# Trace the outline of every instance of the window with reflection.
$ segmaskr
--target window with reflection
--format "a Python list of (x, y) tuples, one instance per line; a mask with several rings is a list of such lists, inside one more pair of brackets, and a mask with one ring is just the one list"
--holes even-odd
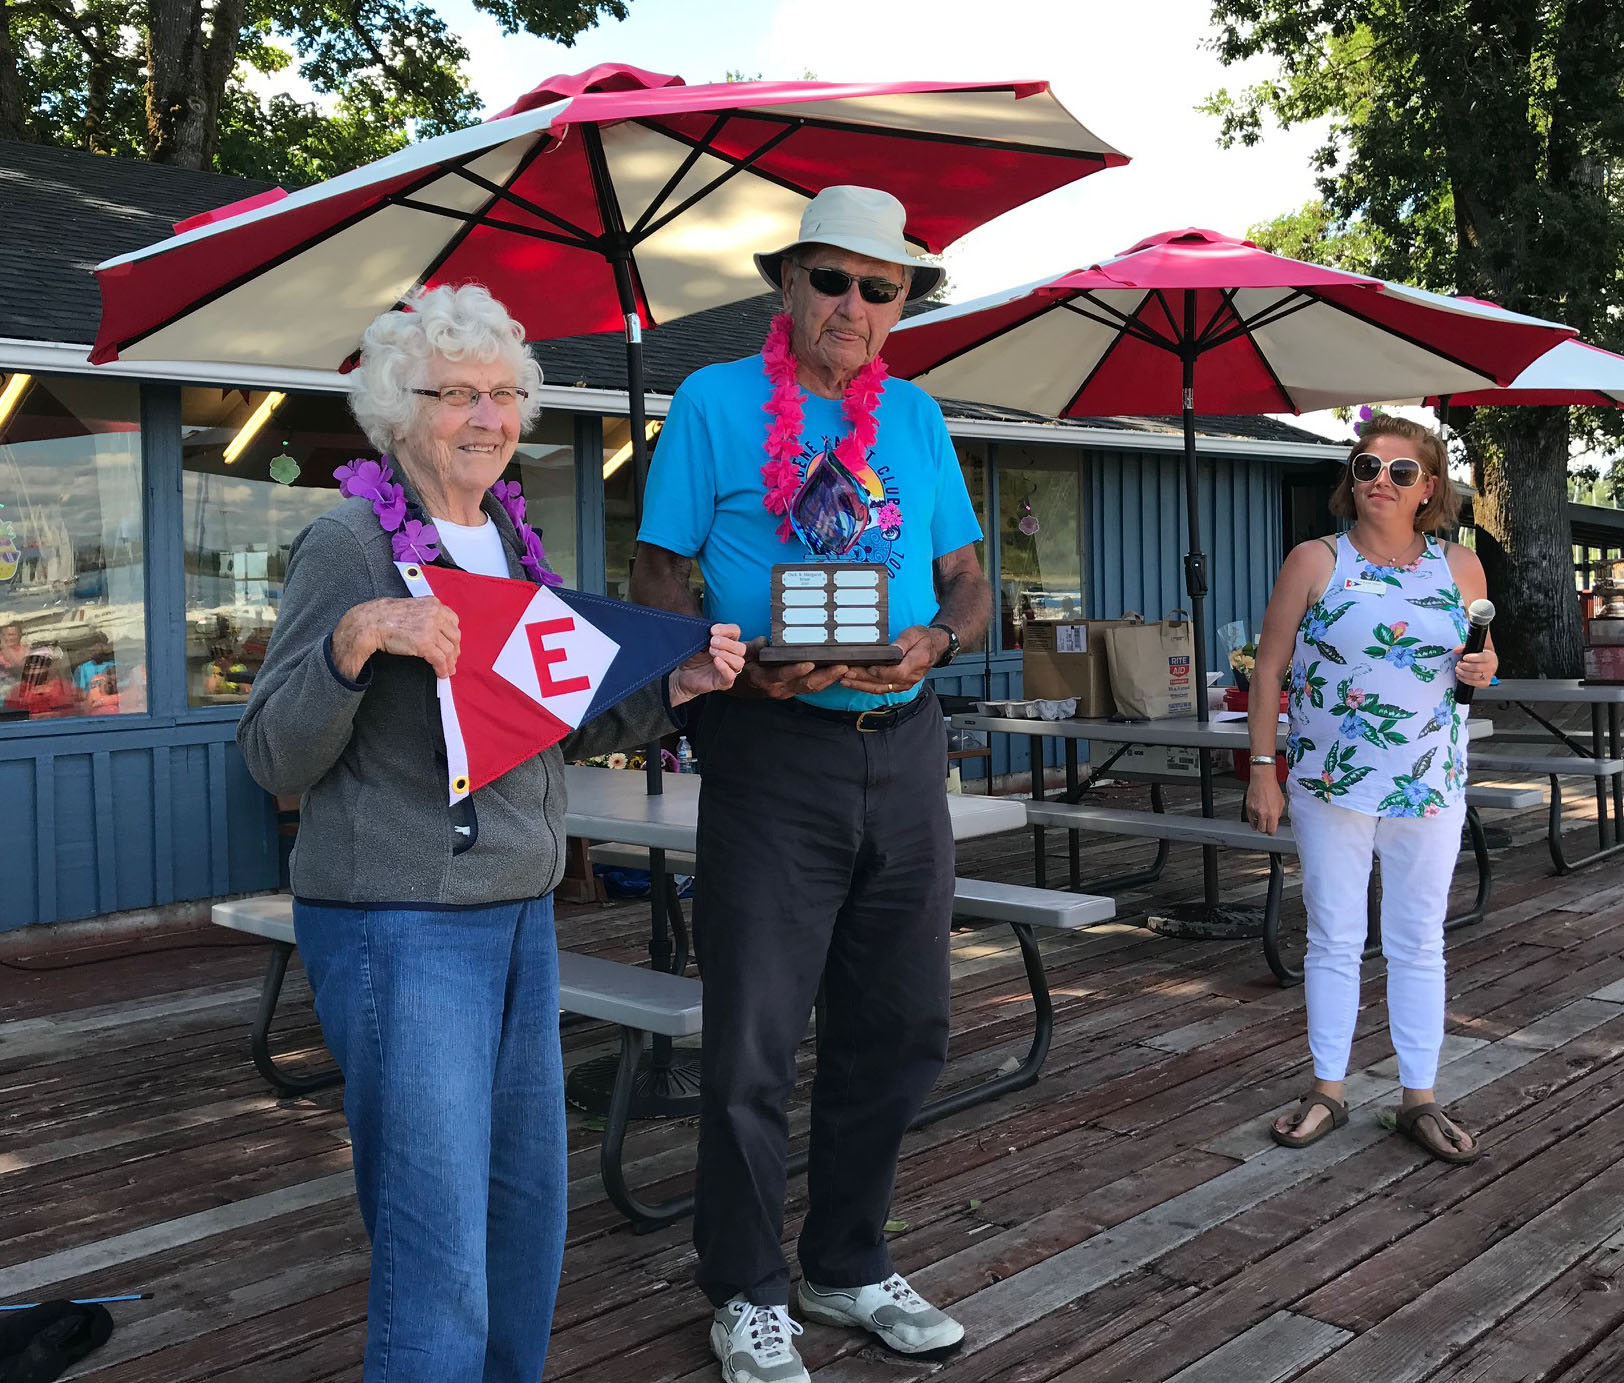
[(48, 376), (17, 372), (0, 375), (0, 722), (137, 713), (147, 710), (146, 610), (138, 386), (132, 382), (87, 376)]
[(1071, 620), (1083, 617), (1082, 579), (1083, 575), (1081, 453), (1073, 448), (1035, 448), (1001, 445), (998, 454), (1001, 570), (999, 576), (1000, 623), (1004, 649), (1023, 648), (1025, 627), (1034, 622)]
[[(987, 495), (987, 442), (977, 439), (955, 439), (953, 443), (972, 503), (976, 519), (984, 535), (988, 532), (989, 526)], [(975, 543), (975, 554), (984, 572), (987, 568), (986, 543), (984, 538)]]
[[(192, 706), (246, 702), (274, 626), (291, 547), (300, 530), (340, 500), (333, 474), (344, 461), (376, 454), (357, 427), (343, 395), (286, 393), (199, 386), (182, 390), (187, 691)], [(504, 477), (521, 481), (527, 501), (527, 519), (542, 533), (551, 563), (569, 585), (576, 581), (576, 533), (572, 418), (567, 414), (543, 416), (520, 445)]]
[[(641, 511), (635, 481), (629, 418), (604, 417), (603, 421), (602, 474), (604, 503), (606, 593), (621, 599), (627, 599)], [(645, 423), (645, 434), (651, 456), (658, 441), (663, 420), (653, 419)]]

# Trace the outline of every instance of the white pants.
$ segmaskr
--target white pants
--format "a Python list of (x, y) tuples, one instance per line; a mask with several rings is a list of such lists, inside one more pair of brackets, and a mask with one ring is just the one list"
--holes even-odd
[(1374, 817), (1323, 802), (1304, 791), (1291, 795), (1290, 814), (1299, 851), (1308, 928), (1304, 989), (1315, 1078), (1334, 1083), (1345, 1079), (1359, 1004), (1361, 956), (1367, 935), (1367, 891), (1373, 856), (1382, 860), (1381, 939), (1387, 966), (1389, 1030), (1404, 1088), (1432, 1089), (1443, 1035), (1445, 996), (1443, 925), (1465, 814), (1464, 802), (1429, 818)]

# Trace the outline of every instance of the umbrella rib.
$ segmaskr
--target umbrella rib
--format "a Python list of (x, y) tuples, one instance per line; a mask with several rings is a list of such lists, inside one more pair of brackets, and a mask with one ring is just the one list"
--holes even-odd
[[(752, 168), (753, 175), (765, 182), (801, 197), (808, 196), (820, 189), (797, 183), (783, 176), (761, 168)], [(675, 142), (693, 145), (697, 141), (678, 130), (646, 120), (642, 122)], [(930, 248), (921, 237), (905, 231), (905, 239), (924, 248)], [(727, 155), (715, 154), (720, 159)], [(752, 118), (770, 119), (764, 116)], [(759, 153), (752, 157), (760, 158)], [(791, 127), (792, 134), (796, 127)]]
[[(1097, 324), (1113, 329), (1158, 349), (1176, 352), (1177, 342), (1157, 335), (1136, 316), (1131, 316), (1094, 297), (1092, 291), (1083, 291), (1077, 298), (1063, 301), (1060, 306)], [(1085, 301), (1105, 316), (1101, 316), (1077, 306), (1077, 301)]]
[(437, 215), (463, 223), (468, 231), (484, 226), (578, 249), (596, 249), (596, 241), (584, 243), (566, 236), (473, 212), (465, 212), (415, 200), (407, 197), (390, 197), (388, 203), (410, 210)]
[[(1107, 362), (1118, 348), (1125, 337), (1135, 335), (1135, 339), (1143, 340), (1146, 338), (1120, 328), (1117, 334), (1100, 354), (1061, 411), (1057, 416), (1063, 417), (1070, 416)], [(1153, 340), (1152, 344), (1160, 346), (1162, 344)]]
[[(888, 126), (877, 126), (855, 121), (843, 121), (826, 117), (795, 116), (796, 123), (809, 128), (831, 129), (851, 133), (873, 134), (878, 129), (887, 137), (915, 140), (1087, 161), (1105, 166), (1110, 162), (1107, 155), (1097, 151), (1068, 149), (1022, 142), (1001, 140), (980, 136), (958, 135), (939, 131), (911, 130)], [(789, 118), (741, 107), (739, 114), (762, 120)], [(993, 92), (1014, 90), (1008, 87), (976, 88)]]
[[(1175, 317), (1165, 289), (1157, 288), (1151, 291), (1151, 296), (1161, 308), (1171, 330), (1169, 350), (1178, 351), (1189, 345), (1194, 345), (1194, 342), (1186, 342), (1180, 322)], [(1187, 292), (1193, 290), (1182, 290)]]
[(1264, 327), (1271, 326), (1313, 305), (1316, 300), (1300, 289), (1289, 289), (1287, 296), (1263, 307), (1250, 319), (1243, 317), (1237, 312), (1236, 326), (1214, 339), (1212, 346), (1222, 345), (1242, 334), (1250, 334)]
[[(275, 256), (237, 275), (213, 290), (191, 301), (157, 323), (115, 343), (119, 351), (144, 340), (195, 312), (228, 295), (260, 275), (285, 263), (312, 248), (360, 223), (386, 206), (394, 204), (397, 193), (383, 196), (330, 225), (324, 227)], [(426, 186), (460, 163), (472, 160), (488, 151), (476, 150), (465, 155), (456, 163), (437, 165), (408, 186), (408, 191), (416, 191)]]
[(957, 359), (979, 349), (1036, 320), (1051, 309), (1049, 305), (1039, 304), (1034, 311), (1029, 312), (985, 335), (968, 342), (964, 346), (945, 355), (931, 364), (928, 370), (920, 371), (921, 375), (937, 370)]
[[(711, 151), (713, 142), (725, 127), (729, 117), (725, 112), (718, 116), (704, 136), (690, 147), (689, 151), (680, 165), (649, 203), (632, 227), (630, 233), (634, 240), (640, 240), (650, 219), (656, 214), (665, 200), (693, 167), (704, 153)], [(647, 120), (638, 122), (648, 128), (660, 128)]]
[(1208, 343), (1218, 329), (1219, 323), (1227, 313), (1233, 316), (1237, 323), (1241, 321), (1241, 316), (1234, 306), (1235, 289), (1220, 289), (1219, 301), (1207, 323), (1197, 331), (1195, 344), (1199, 353), (1208, 348)]
[[(453, 169), (458, 175), (492, 194), (493, 198), (502, 200), (549, 222), (578, 237), (583, 247), (589, 247), (595, 244), (597, 237), (587, 230), (552, 212), (509, 188), (493, 182), (464, 168)], [(527, 160), (515, 172), (515, 176), (529, 166)]]
[[(796, 132), (794, 126), (786, 126), (764, 144), (745, 157), (731, 163), (726, 171), (653, 222), (633, 229), (633, 236), (640, 240), (652, 236), (696, 203), (709, 195), (741, 172), (755, 171), (753, 165)], [(730, 159), (728, 155), (717, 153), (713, 148), (709, 153), (720, 159)]]
[(1407, 343), (1430, 353), (1486, 380), (1494, 387), (1500, 387), (1495, 377), (1460, 357), (1405, 332), (1373, 320), (1356, 309), (1323, 297), (1311, 290), (1300, 290), (1322, 305), (1340, 312)]
[(1280, 396), (1289, 406), (1289, 411), (1296, 415), (1301, 411), (1291, 393), (1284, 384), (1269, 358), (1251, 331), (1247, 331), (1243, 337), (1253, 352), (1257, 361), (1269, 377)]
[[(652, 324), (654, 317), (633, 251), (634, 245), (626, 230), (625, 221), (603, 143), (601, 125), (588, 122), (583, 130), (583, 143), (597, 203), (598, 216), (604, 231), (602, 242), (604, 256), (614, 266), (618, 260), (624, 264), (626, 277), (624, 286), (629, 288), (633, 300), (631, 304), (619, 303), (622, 313), (628, 321), (628, 353), (632, 350), (636, 338), (629, 318), (641, 312)], [(617, 296), (622, 287), (620, 272), (616, 269)]]
[[(451, 258), (466, 242), (468, 237), (477, 227), (477, 223), (470, 222), (455, 233), (432, 259), (418, 278), (413, 288), (419, 288), (429, 283)], [(516, 179), (526, 173), (535, 161), (554, 141), (549, 137), (537, 141), (520, 159), (511, 176)], [(481, 218), (487, 217), (497, 198), (493, 197), (480, 211)], [(396, 311), (404, 306), (405, 298), (396, 301)]]

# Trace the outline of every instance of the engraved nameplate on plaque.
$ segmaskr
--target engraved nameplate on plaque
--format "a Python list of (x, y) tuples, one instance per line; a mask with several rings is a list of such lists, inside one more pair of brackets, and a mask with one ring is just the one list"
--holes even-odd
[(763, 664), (809, 662), (822, 664), (881, 665), (898, 663), (903, 651), (889, 640), (888, 571), (878, 563), (789, 563), (776, 565), (771, 570), (770, 641), (759, 653)]

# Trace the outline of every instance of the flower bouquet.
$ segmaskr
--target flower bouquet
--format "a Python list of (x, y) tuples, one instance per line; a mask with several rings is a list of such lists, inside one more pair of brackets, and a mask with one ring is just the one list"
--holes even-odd
[(1244, 691), (1249, 689), (1250, 678), (1255, 666), (1256, 644), (1248, 641), (1240, 647), (1229, 652), (1228, 657), (1229, 665), (1234, 675), (1236, 686)]
[(1234, 677), (1235, 687), (1242, 691), (1248, 691), (1256, 657), (1256, 639), (1250, 636), (1247, 621), (1235, 621), (1220, 626), (1218, 630), (1219, 637), (1227, 652), (1228, 665)]

